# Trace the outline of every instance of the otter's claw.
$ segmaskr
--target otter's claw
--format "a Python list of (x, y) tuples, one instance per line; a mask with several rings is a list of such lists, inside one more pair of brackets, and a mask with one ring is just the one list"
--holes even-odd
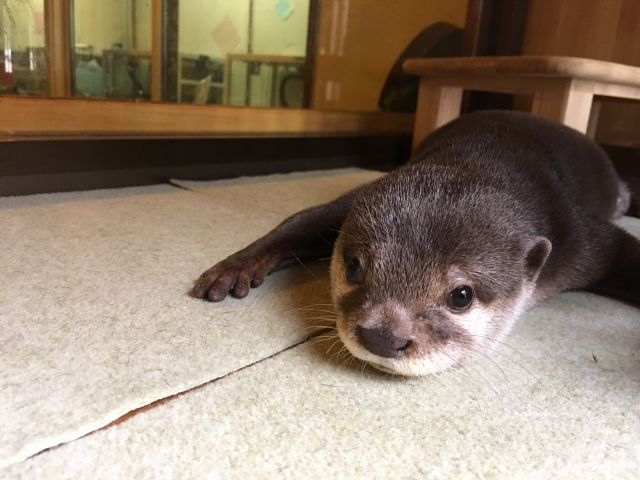
[(244, 298), (249, 293), (249, 289), (259, 286), (269, 272), (270, 260), (269, 255), (258, 258), (240, 252), (215, 265), (203, 273), (197, 281), (193, 289), (193, 294), (196, 298), (207, 299), (214, 302), (222, 301), (229, 293), (237, 298)]

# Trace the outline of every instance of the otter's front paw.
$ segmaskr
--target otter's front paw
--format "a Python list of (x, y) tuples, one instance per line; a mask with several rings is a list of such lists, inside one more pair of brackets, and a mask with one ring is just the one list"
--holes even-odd
[(269, 272), (274, 260), (272, 255), (255, 255), (241, 251), (216, 264), (201, 275), (193, 288), (193, 295), (198, 298), (205, 298), (215, 302), (221, 301), (230, 293), (237, 298), (244, 298), (249, 292), (250, 287), (257, 287), (263, 282), (264, 278)]

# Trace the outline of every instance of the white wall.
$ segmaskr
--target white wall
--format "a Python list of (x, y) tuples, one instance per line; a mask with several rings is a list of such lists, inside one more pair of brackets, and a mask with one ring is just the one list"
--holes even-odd
[(93, 46), (94, 53), (99, 54), (104, 49), (110, 49), (115, 43), (121, 43), (125, 49), (133, 49), (132, 20), (132, 0), (111, 0), (107, 1), (85, 0), (74, 0), (74, 14), (75, 44), (85, 44)]
[(277, 16), (275, 6), (277, 0), (254, 0), (254, 19), (253, 52), (258, 53), (299, 56), (305, 56), (308, 25), (309, 7), (309, 0), (288, 0), (294, 8), (293, 13), (284, 20)]
[(136, 51), (151, 52), (152, 35), (151, 24), (151, 0), (133, 0), (135, 4), (135, 21), (133, 26), (135, 33), (136, 44), (133, 46)]
[(44, 30), (42, 22), (44, 19), (44, 0), (0, 0), (0, 46), (17, 50), (23, 50), (28, 47), (44, 47), (45, 41)]
[(151, 52), (151, 0), (111, 0), (107, 1), (87, 0), (74, 0), (74, 15), (75, 43), (91, 45), (94, 47), (94, 53), (99, 54), (104, 49), (109, 49), (116, 43), (122, 43), (124, 48), (144, 52)]
[[(249, 17), (248, 0), (181, 0), (179, 6), (179, 52), (183, 55), (206, 55), (214, 58), (223, 59), (226, 53), (237, 53), (246, 52), (248, 38), (247, 34)], [(215, 28), (228, 16), (240, 38), (238, 45), (229, 52), (221, 51), (214, 39), (213, 33)]]
[[(207, 55), (214, 58), (223, 59), (226, 53), (246, 53), (248, 46), (249, 10), (250, 0), (182, 0), (180, 4), (179, 19), (179, 50), (182, 55)], [(294, 12), (284, 21), (276, 13), (276, 0), (254, 0), (254, 10), (253, 52), (288, 55), (305, 55), (309, 6), (309, 0), (288, 0), (294, 7)], [(214, 29), (228, 16), (240, 38), (238, 45), (229, 52), (221, 51), (213, 37)]]

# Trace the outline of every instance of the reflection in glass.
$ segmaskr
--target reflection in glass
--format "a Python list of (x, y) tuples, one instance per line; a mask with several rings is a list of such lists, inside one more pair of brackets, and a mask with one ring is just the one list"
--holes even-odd
[(468, 0), (324, 0), (320, 2), (317, 32), (313, 91), (311, 102), (312, 108), (320, 110), (361, 111), (391, 110), (396, 111), (410, 111), (415, 109), (417, 90), (417, 78), (405, 76), (402, 70), (402, 60), (412, 57), (456, 56), (461, 54), (460, 40), (465, 21)]
[(73, 95), (79, 97), (92, 97), (145, 100), (150, 98), (151, 82), (151, 0), (112, 0), (106, 1), (84, 0), (74, 0), (73, 5), (74, 44), (72, 64), (73, 74)]
[(0, 94), (23, 95), (44, 95), (47, 90), (46, 55), (45, 46), (44, 13), (44, 0), (1, 0), (0, 5)]
[[(414, 111), (418, 79), (403, 74), (402, 63), (408, 57), (459, 56), (468, 0), (108, 0), (66, 0), (72, 2), (72, 72), (74, 96), (144, 100), (152, 98), (172, 102), (262, 107), (308, 107), (319, 110), (360, 111)], [(0, 24), (3, 28), (4, 59), (0, 73), (0, 89), (11, 92), (36, 93), (45, 89), (42, 13), (42, 0), (0, 0)], [(151, 51), (162, 54), (161, 62), (151, 83)], [(31, 75), (19, 82), (18, 69)], [(152, 45), (152, 28), (158, 28), (153, 37), (157, 43)]]
[(304, 103), (306, 57), (310, 1), (304, 0), (180, 0), (178, 9), (177, 76), (177, 102), (188, 102), (273, 107), (302, 107)]

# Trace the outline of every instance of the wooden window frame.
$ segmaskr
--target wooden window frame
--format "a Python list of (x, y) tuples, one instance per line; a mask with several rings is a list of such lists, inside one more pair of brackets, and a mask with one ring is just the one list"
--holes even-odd
[(69, 97), (71, 93), (71, 83), (72, 79), (71, 72), (72, 37), (71, 18), (72, 13), (71, 0), (45, 0), (44, 5), (45, 29), (45, 48), (47, 60), (47, 79), (48, 89), (47, 94), (51, 97)]
[(408, 114), (372, 112), (340, 112), (305, 109), (275, 109), (213, 105), (195, 105), (159, 102), (166, 97), (163, 77), (165, 10), (175, 5), (175, 0), (152, 0), (152, 45), (151, 102), (114, 101), (108, 100), (85, 100), (71, 98), (72, 66), (72, 0), (46, 0), (45, 5), (45, 18), (49, 98), (19, 97), (0, 97), (0, 141), (107, 138), (186, 138), (288, 136), (324, 136), (333, 135), (356, 136), (385, 135), (411, 135), (414, 115)]

